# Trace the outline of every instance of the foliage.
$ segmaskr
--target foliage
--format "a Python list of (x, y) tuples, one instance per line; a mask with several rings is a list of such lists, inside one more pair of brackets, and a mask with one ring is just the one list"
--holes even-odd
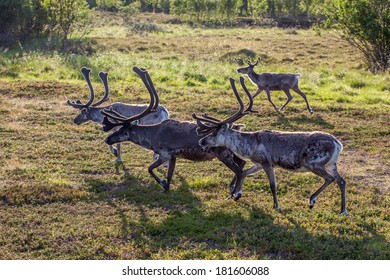
[(0, 0), (0, 45), (11, 44), (20, 41), (25, 41), (32, 38), (36, 38), (42, 35), (48, 35), (49, 46), (52, 47), (56, 36), (61, 36), (62, 40), (62, 49), (66, 49), (69, 36), (77, 30), (81, 35), (88, 28), (90, 19), (91, 13), (88, 7), (88, 3), (84, 0)]
[(38, 35), (43, 31), (46, 23), (46, 15), (45, 10), (40, 0), (0, 0), (0, 45), (9, 44), (19, 40), (25, 40)]
[(85, 30), (88, 26), (90, 20), (91, 14), (86, 1), (84, 0), (43, 0), (45, 4), (48, 14), (50, 25), (50, 30), (53, 30), (56, 26), (60, 32), (62, 36), (62, 49), (65, 50), (67, 46), (67, 42), (70, 35), (77, 30)]
[(342, 38), (358, 49), (363, 55), (370, 70), (375, 73), (379, 71), (385, 71), (390, 68), (390, 2), (386, 0), (358, 0), (354, 1), (342, 0), (334, 0), (336, 1), (330, 2), (326, 11), (327, 17), (326, 26), (334, 29), (342, 34)]
[(299, 17), (305, 17), (318, 16), (321, 12), (321, 8), (324, 0), (251, 0), (223, 0), (219, 1), (205, 0), (197, 0), (193, 1), (185, 0), (171, 0), (170, 8), (172, 13), (182, 16), (189, 16), (191, 20), (209, 20), (215, 18), (230, 18), (236, 16), (270, 17), (272, 18), (276, 18), (284, 16)]
[(132, 17), (140, 12), (140, 7), (141, 7), (139, 2), (133, 2), (128, 5), (124, 6), (122, 6), (119, 8), (120, 14), (123, 19), (126, 23), (128, 23), (132, 22)]
[(110, 11), (115, 12), (119, 11), (122, 6), (123, 6), (123, 2), (120, 0), (96, 0), (96, 5), (97, 9), (104, 11)]

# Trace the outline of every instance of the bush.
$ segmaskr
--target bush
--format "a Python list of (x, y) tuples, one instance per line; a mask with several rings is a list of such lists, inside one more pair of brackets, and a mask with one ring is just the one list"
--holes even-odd
[(0, 46), (9, 45), (17, 41), (23, 41), (33, 37), (43, 32), (44, 28), (48, 21), (46, 12), (40, 0), (2, 0), (0, 3)]
[(380, 71), (383, 72), (390, 68), (390, 2), (387, 0), (357, 0), (353, 1), (345, 0), (334, 0), (328, 5), (326, 12), (327, 16), (326, 27), (334, 29), (341, 33), (343, 39), (359, 50), (363, 55), (370, 70), (375, 73)]

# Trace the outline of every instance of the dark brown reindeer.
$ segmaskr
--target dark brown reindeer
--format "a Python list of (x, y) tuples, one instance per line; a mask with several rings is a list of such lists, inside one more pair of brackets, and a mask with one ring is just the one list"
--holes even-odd
[[(95, 94), (90, 79), (90, 74), (91, 70), (83, 67), (81, 71), (88, 85), (90, 93), (90, 98), (84, 105), (80, 100), (74, 101), (67, 100), (67, 104), (72, 107), (80, 110), (80, 113), (75, 117), (73, 122), (78, 125), (91, 121), (102, 124), (104, 116), (101, 112), (104, 108), (108, 108), (108, 106), (102, 107), (97, 107), (100, 105), (109, 100), (108, 73), (103, 72), (99, 72), (99, 76), (104, 85), (105, 91), (104, 96), (97, 102), (93, 103)], [(147, 105), (127, 104), (117, 102), (109, 105), (114, 110), (126, 116), (130, 116), (138, 114), (148, 107)], [(148, 124), (157, 123), (169, 118), (169, 114), (166, 108), (162, 106), (158, 106), (153, 114), (150, 114), (139, 120), (140, 124)], [(117, 162), (122, 162), (121, 153), (121, 144), (119, 143), (116, 148), (111, 145), (109, 146), (110, 150), (117, 158)]]
[[(177, 158), (181, 158), (196, 161), (208, 161), (217, 158), (236, 174), (235, 175), (230, 185), (231, 193), (236, 201), (239, 197), (234, 196), (234, 192), (237, 187), (236, 183), (242, 181), (243, 166), (245, 165), (245, 161), (240, 159), (231, 151), (224, 147), (200, 147), (199, 142), (200, 138), (196, 133), (197, 123), (185, 122), (169, 119), (157, 124), (141, 125), (137, 122), (140, 118), (145, 117), (158, 107), (158, 96), (148, 72), (135, 67), (132, 69), (140, 76), (146, 87), (150, 95), (150, 104), (144, 111), (139, 114), (130, 117), (126, 117), (111, 109), (106, 109), (101, 112), (108, 117), (103, 120), (104, 127), (102, 128), (107, 131), (116, 126), (120, 126), (119, 130), (113, 133), (105, 140), (107, 144), (111, 145), (125, 141), (130, 141), (148, 150), (152, 150), (159, 155), (158, 159), (149, 166), (148, 171), (158, 184), (168, 191), (174, 171)], [(167, 177), (167, 181), (160, 178), (152, 171), (166, 161), (169, 161)], [(234, 127), (239, 130), (239, 125)], [(203, 116), (208, 119), (207, 115)]]
[(238, 73), (246, 74), (248, 76), (252, 83), (256, 85), (258, 89), (253, 95), (253, 99), (263, 90), (265, 90), (269, 101), (278, 112), (278, 107), (272, 102), (270, 92), (272, 90), (283, 90), (287, 97), (287, 101), (280, 109), (281, 112), (286, 106), (293, 98), (290, 92), (290, 89), (296, 92), (303, 97), (306, 103), (308, 111), (311, 113), (314, 113), (309, 105), (305, 92), (304, 94), (299, 88), (298, 85), (300, 74), (288, 74), (266, 73), (258, 74), (254, 72), (253, 68), (258, 65), (260, 59), (258, 59), (255, 64), (252, 64), (248, 61), (249, 66), (245, 67), (236, 69)]
[[(204, 137), (200, 140), (200, 145), (204, 147), (225, 147), (233, 151), (236, 155), (245, 160), (251, 160), (255, 165), (250, 172), (255, 172), (262, 169), (264, 170), (268, 178), (273, 197), (275, 210), (279, 208), (276, 192), (276, 181), (274, 171), (274, 167), (279, 167), (293, 171), (309, 171), (323, 178), (325, 181), (320, 188), (311, 195), (309, 202), (310, 209), (313, 207), (318, 195), (332, 182), (336, 181), (341, 191), (341, 214), (347, 214), (346, 207), (346, 182), (340, 175), (337, 170), (337, 162), (342, 149), (342, 145), (335, 137), (330, 134), (322, 132), (284, 132), (264, 130), (253, 132), (241, 132), (233, 129), (226, 124), (226, 122), (235, 122), (247, 113), (243, 108), (243, 103), (236, 89), (234, 80), (230, 79), (231, 84), (235, 95), (240, 105), (240, 110), (232, 116), (223, 121), (215, 121), (198, 117), (193, 115), (198, 122), (199, 126), (198, 133)], [(240, 81), (243, 88), (246, 93), (250, 98), (250, 103), (254, 102), (245, 86), (244, 78), (240, 76)], [(242, 187), (242, 182), (237, 182), (237, 188)], [(243, 180), (247, 174), (245, 172), (241, 178)], [(235, 193), (241, 193), (241, 189), (239, 189)]]

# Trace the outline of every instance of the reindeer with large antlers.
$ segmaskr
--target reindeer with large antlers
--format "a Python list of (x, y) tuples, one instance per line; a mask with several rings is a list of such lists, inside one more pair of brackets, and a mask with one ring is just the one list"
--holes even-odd
[[(325, 181), (320, 188), (311, 195), (309, 202), (310, 209), (313, 207), (318, 195), (330, 184), (335, 180), (341, 191), (341, 214), (347, 214), (346, 207), (346, 182), (340, 175), (337, 170), (337, 162), (342, 149), (342, 145), (335, 137), (330, 134), (322, 132), (283, 132), (266, 130), (253, 132), (241, 132), (233, 129), (226, 124), (236, 121), (248, 113), (253, 103), (253, 99), (245, 86), (244, 78), (240, 76), (240, 81), (243, 89), (250, 99), (248, 109), (244, 110), (243, 103), (236, 89), (234, 80), (230, 79), (231, 86), (240, 105), (240, 110), (230, 117), (223, 121), (219, 121), (204, 118), (193, 115), (199, 125), (198, 132), (203, 138), (199, 142), (202, 147), (225, 147), (231, 150), (242, 159), (250, 160), (255, 164), (250, 171), (255, 172), (263, 169), (267, 175), (273, 196), (275, 210), (279, 208), (276, 191), (276, 182), (274, 168), (279, 167), (293, 171), (309, 171), (323, 178)], [(238, 182), (236, 187), (241, 188), (243, 182)], [(235, 193), (240, 194), (242, 189), (237, 189)], [(241, 178), (243, 180), (247, 174), (245, 172)]]
[[(111, 145), (125, 141), (130, 141), (148, 150), (152, 150), (160, 157), (148, 167), (148, 171), (158, 184), (168, 191), (175, 167), (176, 159), (181, 158), (196, 161), (208, 161), (217, 158), (236, 174), (235, 175), (230, 185), (230, 189), (235, 200), (239, 198), (233, 193), (237, 187), (236, 183), (242, 182), (243, 167), (246, 161), (240, 159), (231, 151), (224, 147), (201, 147), (199, 144), (200, 137), (196, 134), (197, 124), (169, 119), (157, 124), (143, 125), (136, 123), (139, 119), (148, 115), (156, 109), (159, 101), (157, 92), (147, 71), (134, 67), (133, 70), (139, 75), (146, 87), (150, 95), (150, 104), (144, 111), (131, 117), (126, 117), (112, 109), (106, 109), (101, 112), (108, 117), (103, 120), (104, 130), (109, 130), (116, 126), (120, 126), (120, 129), (109, 136), (105, 140), (107, 144)], [(152, 171), (166, 161), (169, 161), (167, 177), (167, 181), (160, 178)], [(233, 126), (237, 129), (241, 128), (238, 126)], [(204, 119), (209, 119), (206, 114)], [(217, 119), (209, 118), (217, 121)]]
[[(83, 67), (81, 71), (88, 85), (90, 93), (90, 97), (87, 103), (83, 104), (80, 100), (74, 101), (67, 100), (68, 105), (80, 110), (80, 112), (74, 119), (74, 123), (78, 125), (91, 121), (102, 124), (104, 116), (101, 112), (104, 108), (112, 107), (115, 111), (120, 113), (125, 116), (129, 116), (136, 115), (143, 111), (148, 105), (126, 104), (117, 102), (105, 107), (97, 107), (101, 104), (109, 100), (108, 73), (103, 72), (99, 72), (99, 76), (104, 85), (105, 91), (104, 96), (98, 101), (94, 103), (94, 91), (90, 79), (90, 74), (91, 70)], [(144, 117), (139, 120), (140, 124), (149, 124), (158, 123), (169, 118), (169, 114), (166, 108), (162, 106), (157, 106), (155, 112)], [(116, 148), (111, 145), (109, 146), (110, 150), (117, 158), (117, 162), (122, 162), (121, 153), (121, 144), (119, 143)]]
[(253, 99), (263, 90), (265, 90), (267, 95), (268, 101), (272, 104), (274, 108), (278, 111), (278, 107), (272, 102), (270, 92), (272, 90), (283, 90), (287, 97), (287, 101), (280, 109), (281, 112), (286, 106), (293, 98), (290, 92), (290, 89), (294, 91), (304, 98), (309, 112), (314, 113), (309, 105), (305, 92), (304, 94), (299, 88), (298, 85), (300, 74), (288, 74), (266, 73), (258, 74), (254, 72), (253, 68), (258, 65), (260, 59), (258, 59), (255, 64), (251, 64), (248, 60), (248, 66), (246, 67), (236, 69), (238, 73), (246, 74), (254, 85), (258, 86), (258, 90), (253, 94)]

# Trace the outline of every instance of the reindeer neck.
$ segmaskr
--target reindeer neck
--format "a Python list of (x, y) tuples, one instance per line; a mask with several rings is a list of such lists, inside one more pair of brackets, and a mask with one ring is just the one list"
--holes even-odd
[(149, 150), (153, 150), (153, 146), (151, 140), (155, 134), (156, 129), (158, 125), (150, 125), (146, 126), (140, 125), (134, 125), (129, 128), (129, 133), (130, 139), (127, 139), (130, 141), (144, 148)]
[(260, 77), (261, 76), (253, 71), (255, 70), (252, 70), (248, 75), (248, 76), (252, 82), (253, 83), (257, 85), (258, 83), (258, 81)]
[(104, 116), (101, 112), (101, 110), (104, 108), (98, 108), (90, 107), (89, 110), (89, 116), (91, 120), (92, 121), (97, 123), (102, 124)]
[(250, 144), (255, 142), (251, 140), (254, 136), (254, 135), (249, 133), (241, 132), (235, 130), (229, 129), (230, 130), (226, 130), (226, 132), (224, 135), (224, 146), (225, 146), (231, 150), (236, 154), (241, 156), (243, 158), (249, 158), (252, 150), (253, 150), (252, 144)]

